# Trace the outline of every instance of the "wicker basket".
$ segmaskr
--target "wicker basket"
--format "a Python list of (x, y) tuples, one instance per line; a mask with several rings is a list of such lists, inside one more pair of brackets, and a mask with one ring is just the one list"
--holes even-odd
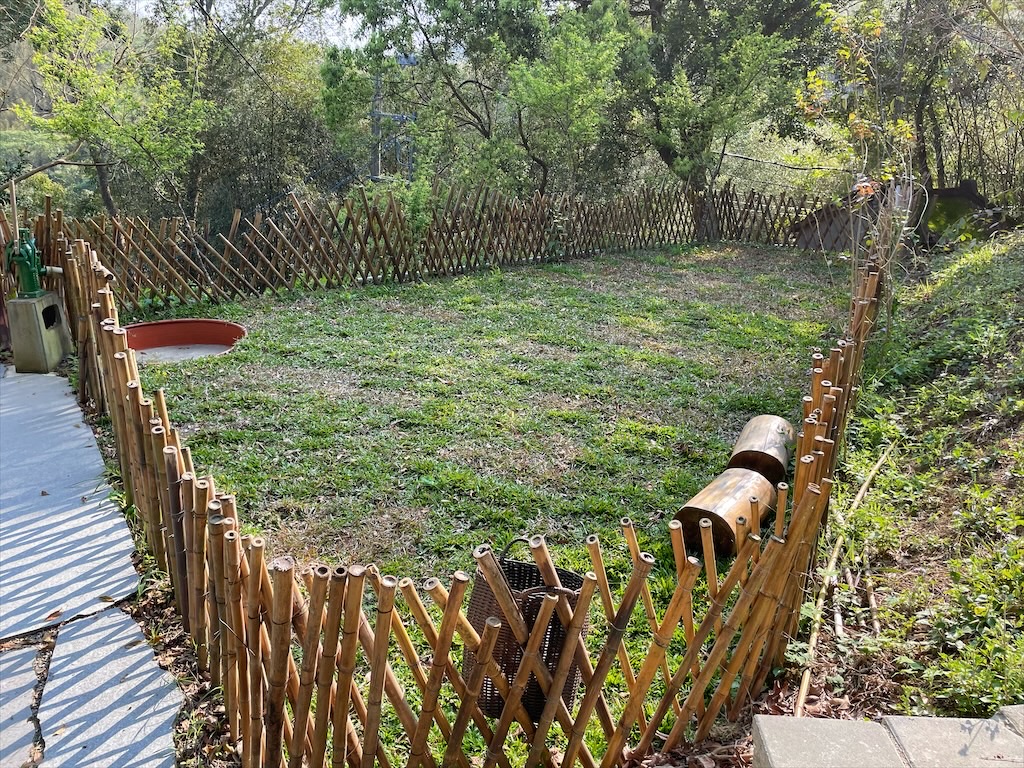
[[(546, 586), (537, 564), (508, 559), (507, 554), (512, 544), (529, 540), (516, 538), (498, 558), (504, 577), (531, 632), (545, 594), (565, 594), (571, 607), (575, 610), (583, 583), (582, 576), (556, 567), (562, 590)], [(523, 649), (516, 640), (510, 626), (482, 572), (478, 568), (467, 610), (468, 620), (477, 632), (482, 632), (488, 617), (497, 617), (503, 622), (492, 656), (508, 680), (514, 678), (521, 662)], [(567, 631), (556, 614), (550, 620), (539, 654), (550, 673), (554, 673), (559, 660)], [(538, 723), (547, 700), (532, 674), (522, 697), (522, 704), (534, 723)], [(480, 709), (489, 717), (499, 718), (505, 703), (489, 677), (485, 677), (479, 700)], [(562, 692), (562, 698), (568, 708), (572, 710), (580, 680), (578, 665), (574, 660)], [(463, 675), (467, 680), (476, 664), (476, 653), (466, 650)], [(588, 622), (584, 621), (582, 636), (586, 634)]]

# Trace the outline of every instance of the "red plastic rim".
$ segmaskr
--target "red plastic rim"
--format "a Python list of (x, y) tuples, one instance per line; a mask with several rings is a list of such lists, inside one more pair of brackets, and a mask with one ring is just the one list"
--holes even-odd
[(125, 327), (129, 347), (137, 351), (163, 347), (198, 345), (220, 345), (230, 348), (240, 339), (245, 337), (247, 332), (243, 326), (229, 321), (208, 319), (177, 319), (133, 324)]

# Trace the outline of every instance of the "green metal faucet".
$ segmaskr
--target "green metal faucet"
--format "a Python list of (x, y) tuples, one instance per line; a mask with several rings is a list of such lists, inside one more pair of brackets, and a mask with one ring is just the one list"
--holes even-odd
[(30, 230), (22, 227), (19, 231), (19, 238), (7, 244), (5, 250), (5, 269), (12, 270), (15, 266), (18, 280), (18, 298), (37, 298), (47, 293), (41, 288), (40, 279), (46, 273), (46, 269), (40, 262), (35, 239)]

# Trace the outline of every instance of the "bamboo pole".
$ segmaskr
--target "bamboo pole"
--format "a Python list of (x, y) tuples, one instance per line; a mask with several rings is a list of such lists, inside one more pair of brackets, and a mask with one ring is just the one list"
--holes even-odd
[(625, 591), (614, 621), (610, 625), (608, 636), (576, 716), (576, 721), (572, 728), (562, 763), (563, 768), (572, 766), (580, 752), (588, 721), (597, 703), (602, 697), (601, 688), (617, 654), (617, 649), (626, 631), (628, 623), (640, 594), (642, 584), (649, 574), (655, 562), (654, 558), (647, 553), (641, 553)]
[(187, 568), (183, 516), (181, 478), (179, 471), (179, 461), (178, 450), (173, 446), (167, 446), (162, 450), (168, 485), (169, 515), (173, 532), (172, 539), (174, 543), (173, 559), (169, 558), (169, 563), (173, 562), (175, 573), (173, 583), (180, 616), (187, 632), (190, 628), (189, 613), (188, 574)]
[[(331, 572), (328, 592), (327, 611), (324, 628), (324, 637), (318, 660), (316, 678), (317, 704), (314, 733), (310, 758), (310, 765), (322, 768), (327, 746), (328, 725), (331, 719), (332, 706), (336, 708), (336, 692), (332, 691), (333, 674), (337, 666), (338, 645), (348, 574), (347, 567), (337, 567)], [(346, 713), (345, 721), (349, 722)]]
[(249, 639), (246, 633), (246, 626), (243, 614), (243, 601), (241, 589), (241, 563), (242, 553), (237, 531), (229, 530), (224, 533), (224, 547), (227, 590), (226, 613), (229, 640), (228, 644), (229, 654), (228, 658), (229, 680), (234, 682), (235, 711), (237, 711), (235, 740), (244, 743), (249, 742), (251, 720), (249, 706), (248, 686), (249, 682), (247, 648)]
[(265, 768), (279, 768), (283, 763), (282, 749), (285, 712), (285, 688), (288, 676), (288, 661), (291, 657), (290, 644), (292, 634), (291, 627), (291, 599), (295, 564), (289, 557), (277, 557), (269, 565), (273, 584), (273, 599), (271, 607), (271, 632), (270, 663), (268, 675), (268, 691), (265, 716), (266, 742), (263, 764)]
[(261, 639), (262, 621), (259, 574), (264, 570), (264, 542), (262, 538), (256, 537), (250, 540), (248, 549), (249, 571), (246, 587), (246, 628), (249, 680), (249, 739), (243, 743), (243, 768), (260, 768), (262, 761), (264, 735), (263, 726), (264, 685)]
[(700, 562), (694, 558), (688, 558), (684, 566), (684, 571), (677, 583), (661, 624), (655, 628), (652, 642), (637, 678), (637, 686), (627, 701), (626, 708), (616, 724), (616, 728), (609, 740), (600, 768), (611, 768), (623, 758), (621, 751), (644, 704), (647, 693), (656, 676), (662, 669), (668, 647), (676, 627), (682, 618), (691, 599), (692, 589), (701, 570)]
[[(497, 761), (498, 754), (503, 751), (503, 745), (513, 721), (515, 706), (513, 702), (521, 700), (533, 670), (542, 667), (544, 663), (539, 652), (559, 600), (558, 595), (548, 593), (544, 596), (528, 640), (523, 649), (521, 661), (510, 685), (510, 692), (494, 730), (494, 733), (487, 747), (483, 764), (484, 768), (493, 768)], [(552, 688), (551, 696), (560, 696), (560, 691)], [(534, 741), (539, 737), (535, 733)]]
[(373, 652), (370, 656), (370, 679), (367, 703), (367, 717), (364, 727), (362, 768), (373, 768), (373, 762), (379, 746), (379, 731), (384, 687), (392, 619), (397, 581), (393, 576), (383, 576), (381, 584), (381, 590), (377, 606), (377, 612), (374, 628)]
[(320, 651), (320, 635), (331, 570), (326, 565), (318, 565), (311, 569), (311, 580), (309, 614), (313, 621), (307, 624), (306, 631), (302, 639), (302, 662), (298, 700), (293, 710), (293, 735), (289, 749), (289, 768), (301, 768), (307, 727), (309, 722), (310, 708), (315, 681), (316, 664)]
[[(479, 711), (478, 702), (487, 664), (478, 662), (473, 670), (463, 692), (460, 696), (461, 703), (448, 740), (441, 768), (453, 768), (462, 753), (461, 747), (470, 719)], [(486, 621), (476, 653), (478, 658), (491, 658), (502, 623), (496, 617), (489, 617)], [(528, 759), (527, 765), (534, 765), (533, 759)]]
[(415, 731), (411, 739), (410, 754), (405, 768), (414, 768), (420, 764), (435, 711), (460, 610), (470, 579), (469, 575), (461, 571), (455, 572), (449, 593), (450, 599), (444, 611), (436, 642), (433, 646), (432, 661), (427, 684), (423, 692), (423, 700)]
[(194, 503), (193, 536), (196, 580), (192, 583), (193, 590), (191, 599), (195, 606), (196, 620), (197, 663), (200, 671), (211, 671), (210, 656), (210, 611), (207, 604), (208, 599), (207, 530), (209, 504), (213, 503), (211, 478), (199, 478), (194, 485)]
[(225, 687), (223, 672), (224, 657), (223, 650), (223, 635), (222, 626), (224, 618), (222, 610), (224, 599), (219, 593), (224, 580), (223, 561), (223, 518), (219, 501), (214, 500), (209, 503), (207, 509), (207, 575), (206, 598), (209, 614), (209, 657), (211, 684), (215, 687)]
[(598, 577), (592, 572), (588, 572), (585, 576), (571, 621), (567, 629), (556, 667), (553, 673), (551, 687), (531, 744), (527, 765), (537, 765), (541, 760), (542, 753), (546, 747), (545, 740), (556, 715), (562, 692), (569, 677), (574, 658), (572, 651), (577, 646), (589, 613), (590, 605), (597, 587)]
[(344, 606), (344, 617), (340, 650), (338, 654), (338, 680), (334, 702), (333, 719), (334, 730), (333, 735), (332, 768), (341, 768), (345, 758), (345, 730), (344, 721), (348, 718), (350, 703), (350, 694), (358, 645), (358, 633), (366, 571), (365, 567), (357, 564), (348, 568), (347, 588)]
[[(594, 572), (597, 577), (602, 606), (606, 621), (611, 622), (614, 617), (615, 609), (598, 536), (591, 533), (586, 540)], [(624, 645), (619, 648), (619, 661), (628, 690), (632, 692), (635, 687), (636, 678), (626, 649)], [(645, 714), (641, 709), (640, 716), (642, 727), (646, 727), (646, 719)]]

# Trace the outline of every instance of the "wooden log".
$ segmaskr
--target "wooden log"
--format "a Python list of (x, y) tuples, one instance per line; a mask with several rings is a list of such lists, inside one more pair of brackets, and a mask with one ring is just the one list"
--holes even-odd
[(741, 541), (736, 523), (737, 517), (750, 515), (750, 497), (755, 496), (759, 501), (758, 518), (750, 523), (760, 528), (763, 519), (776, 503), (776, 494), (774, 485), (758, 472), (748, 469), (728, 468), (685, 504), (674, 517), (682, 522), (685, 539), (696, 542), (700, 536), (700, 521), (705, 518), (711, 521), (715, 550), (719, 557), (735, 554), (737, 540)]
[(757, 416), (748, 421), (735, 442), (728, 467), (753, 470), (761, 474), (774, 486), (785, 480), (795, 441), (795, 430), (792, 424), (782, 417), (767, 414)]

